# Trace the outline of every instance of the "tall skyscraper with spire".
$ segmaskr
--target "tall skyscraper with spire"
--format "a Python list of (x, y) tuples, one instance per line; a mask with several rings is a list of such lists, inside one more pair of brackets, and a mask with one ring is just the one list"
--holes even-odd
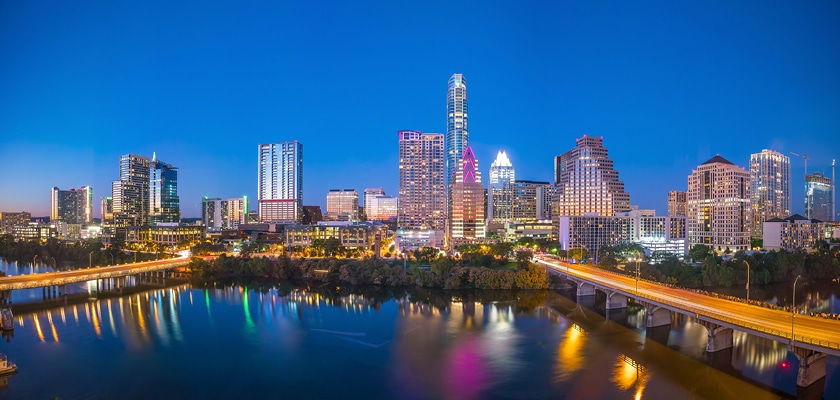
[(488, 200), (488, 220), (505, 222), (512, 218), (511, 199), (504, 190), (507, 184), (515, 181), (515, 170), (505, 151), (499, 151), (496, 158), (490, 166), (489, 175)]
[(458, 171), (461, 158), (468, 144), (468, 106), (466, 80), (463, 75), (456, 73), (449, 78), (447, 96), (447, 121), (445, 138), (446, 148), (445, 147), (446, 157), (445, 184), (448, 188), (449, 183), (454, 179), (454, 175)]
[(790, 178), (790, 161), (789, 157), (773, 150), (764, 149), (759, 153), (750, 154), (750, 185), (752, 221), (751, 234), (752, 238), (763, 238), (763, 222), (775, 218), (786, 218), (791, 215)]
[(452, 206), (451, 219), (451, 238), (476, 239), (485, 237), (485, 195), (484, 187), (481, 181), (481, 176), (476, 159), (471, 147), (467, 146), (463, 155), (461, 165), (451, 185)]

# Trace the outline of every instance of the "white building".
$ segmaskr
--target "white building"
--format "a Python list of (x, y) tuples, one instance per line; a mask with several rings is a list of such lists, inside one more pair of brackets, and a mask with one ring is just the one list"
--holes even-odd
[(806, 218), (798, 214), (794, 214), (784, 219), (778, 218), (771, 219), (763, 223), (763, 247), (767, 250), (781, 250), (792, 251), (800, 249), (804, 249), (808, 250), (813, 249), (819, 240), (825, 240), (825, 228), (826, 224), (819, 220)]
[(686, 232), (686, 218), (682, 216), (656, 216), (651, 212), (643, 210), (622, 213), (612, 216), (587, 215), (583, 216), (559, 216), (559, 235), (560, 249), (567, 251), (578, 249), (582, 249), (588, 252), (590, 258), (596, 258), (600, 249), (604, 247), (633, 243), (637, 243), (644, 247), (648, 255), (655, 252), (667, 252), (682, 258), (688, 253), (688, 242)]
[(259, 145), (258, 172), (258, 212), (260, 222), (272, 222), (293, 223), (300, 222), (302, 217), (303, 171), (303, 158), (302, 145), (299, 141)]

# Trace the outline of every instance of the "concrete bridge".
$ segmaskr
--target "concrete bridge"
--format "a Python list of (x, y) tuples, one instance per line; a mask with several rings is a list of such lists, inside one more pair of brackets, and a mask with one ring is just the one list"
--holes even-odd
[(647, 328), (671, 325), (671, 312), (686, 315), (705, 327), (708, 335), (707, 352), (712, 353), (733, 347), (733, 328), (758, 336), (786, 343), (801, 362), (796, 383), (801, 387), (807, 387), (825, 376), (825, 354), (840, 355), (840, 321), (794, 314), (779, 310), (718, 298), (579, 265), (563, 263), (553, 257), (537, 255), (535, 261), (546, 266), (548, 272), (563, 276), (576, 285), (578, 298), (595, 295), (596, 290), (606, 294), (605, 308), (608, 314), (611, 310), (617, 311), (627, 307), (628, 299), (647, 308)]
[(148, 275), (152, 278), (157, 279), (156, 274), (169, 269), (187, 265), (191, 257), (190, 252), (184, 251), (176, 258), (111, 266), (47, 273), (0, 277), (0, 304), (5, 304), (11, 302), (11, 291), (21, 289), (45, 288), (45, 298), (63, 294), (65, 285), (73, 283), (124, 277), (134, 275)]

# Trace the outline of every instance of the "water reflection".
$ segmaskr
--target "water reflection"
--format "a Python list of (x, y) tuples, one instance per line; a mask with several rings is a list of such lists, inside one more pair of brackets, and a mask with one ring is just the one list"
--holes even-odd
[[(658, 343), (645, 340), (644, 331), (629, 329), (635, 319), (643, 320), (643, 310), (629, 311), (627, 321), (613, 322), (552, 293), (513, 295), (507, 292), (454, 294), (419, 290), (391, 292), (318, 289), (213, 284), (198, 289), (185, 285), (31, 313), (19, 313), (17, 335), (5, 351), (22, 370), (0, 394), (24, 398), (62, 397), (129, 398), (166, 397), (208, 398), (255, 397), (268, 392), (294, 393), (309, 398), (344, 397), (348, 394), (364, 394), (366, 398), (442, 399), (583, 397), (597, 399), (620, 398), (779, 398), (776, 394), (708, 366)], [(732, 365), (749, 379), (795, 381), (795, 376), (779, 376), (777, 364), (789, 354), (775, 343), (736, 332)], [(668, 346), (702, 349), (706, 341), (700, 325), (674, 318)], [(162, 395), (148, 388), (125, 385), (129, 376), (163, 383), (182, 391)], [(79, 359), (90, 360), (95, 374), (83, 375), (71, 373)], [(242, 368), (236, 374), (220, 371), (215, 359)], [(100, 388), (96, 393), (81, 392), (80, 386)], [(43, 382), (43, 375), (62, 377)]]

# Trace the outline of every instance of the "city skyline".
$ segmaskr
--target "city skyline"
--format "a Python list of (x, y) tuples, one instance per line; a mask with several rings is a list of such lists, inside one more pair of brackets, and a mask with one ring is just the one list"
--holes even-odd
[[(298, 140), (307, 145), (303, 205), (324, 205), (328, 189), (383, 187), (386, 193), (398, 193), (398, 155), (393, 146), (393, 133), (403, 129), (443, 133), (447, 78), (460, 73), (470, 82), (471, 145), (478, 160), (492, 160), (499, 150), (505, 150), (522, 180), (553, 181), (553, 157), (569, 150), (571, 141), (584, 135), (604, 138), (633, 204), (664, 214), (669, 190), (687, 190), (687, 178), (693, 168), (717, 154), (747, 169), (750, 155), (765, 149), (809, 155), (808, 170), (830, 176), (831, 159), (840, 157), (838, 126), (840, 53), (829, 39), (840, 33), (830, 16), (840, 12), (838, 4), (763, 5), (760, 12), (745, 4), (721, 6), (724, 14), (701, 6), (667, 4), (647, 7), (621, 4), (607, 10), (593, 6), (499, 7), (456, 5), (430, 5), (423, 10), (392, 4), (369, 16), (342, 4), (319, 19), (314, 10), (277, 8), (258, 12), (220, 7), (202, 10), (196, 22), (183, 29), (180, 20), (196, 10), (187, 5), (173, 6), (158, 14), (154, 4), (132, 9), (92, 9), (62, 5), (46, 10), (26, 4), (10, 4), (0, 19), (0, 51), (13, 56), (0, 69), (0, 158), (24, 172), (2, 175), (0, 185), (17, 188), (0, 196), (0, 209), (49, 216), (51, 187), (92, 186), (94, 201), (108, 196), (122, 154), (156, 154), (179, 168), (178, 185), (182, 217), (200, 217), (202, 196), (256, 199), (254, 145)], [(791, 157), (791, 212), (804, 215), (804, 171), (802, 158)], [(440, 27), (418, 36), (398, 29), (403, 22), (416, 22), (433, 15)], [(446, 30), (463, 25), (467, 32), (456, 54), (445, 46)], [(319, 64), (332, 58), (345, 60), (338, 69), (326, 69)], [(233, 11), (229, 29), (219, 31), (217, 21)], [(379, 15), (401, 21), (364, 25)], [(159, 22), (154, 30), (143, 23), (150, 17)], [(400, 59), (417, 59), (416, 64), (387, 62)], [(53, 26), (53, 31), (38, 31), (37, 26)], [(341, 32), (357, 32), (341, 39)]]

